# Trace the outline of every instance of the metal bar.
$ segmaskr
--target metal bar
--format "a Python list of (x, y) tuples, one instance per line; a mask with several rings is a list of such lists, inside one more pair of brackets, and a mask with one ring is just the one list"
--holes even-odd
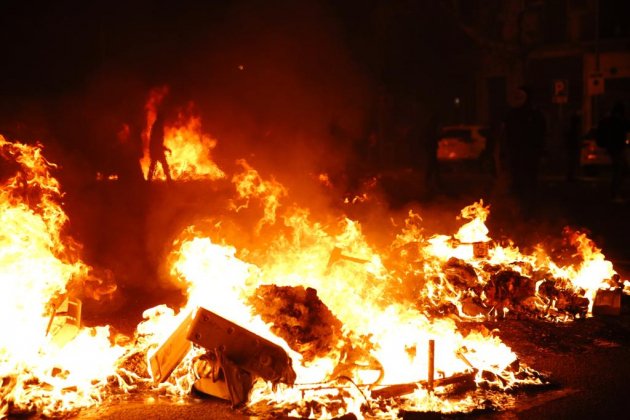
[(432, 391), (434, 386), (434, 375), (435, 367), (434, 369), (435, 355), (435, 340), (430, 338), (428, 345), (428, 375), (427, 386), (428, 390)]

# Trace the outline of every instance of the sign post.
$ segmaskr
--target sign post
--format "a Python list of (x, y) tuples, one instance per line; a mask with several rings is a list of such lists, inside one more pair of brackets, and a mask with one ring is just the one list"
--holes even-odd
[(605, 87), (604, 78), (602, 74), (598, 72), (594, 72), (589, 75), (588, 84), (588, 95), (593, 96), (601, 95), (605, 92)]

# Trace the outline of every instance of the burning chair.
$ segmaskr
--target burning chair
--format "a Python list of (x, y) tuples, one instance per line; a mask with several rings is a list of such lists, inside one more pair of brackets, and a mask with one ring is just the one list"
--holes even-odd
[(293, 370), (291, 359), (281, 347), (203, 308), (199, 308), (194, 316), (188, 316), (154, 354), (150, 358), (150, 370), (155, 382), (164, 382), (195, 344), (204, 348), (208, 351), (194, 362), (194, 366), (197, 380), (193, 386), (199, 391), (223, 399), (230, 400), (234, 408), (245, 403), (257, 376), (276, 385), (281, 382), (290, 385), (295, 382), (296, 374)]

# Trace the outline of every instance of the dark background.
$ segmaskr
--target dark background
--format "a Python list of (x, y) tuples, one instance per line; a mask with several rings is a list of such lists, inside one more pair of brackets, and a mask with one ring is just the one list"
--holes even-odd
[[(444, 2), (422, 1), (212, 1), (208, 2), (144, 0), (128, 2), (85, 2), (73, 1), (41, 2), (9, 0), (0, 4), (0, 31), (2, 63), (0, 67), (0, 130), (7, 135), (26, 141), (36, 138), (60, 145), (64, 155), (75, 154), (97, 167), (104, 166), (118, 121), (139, 121), (150, 87), (169, 84), (173, 103), (182, 105), (193, 100), (204, 121), (204, 129), (219, 139), (221, 151), (232, 157), (265, 141), (264, 151), (274, 150), (264, 161), (287, 161), (276, 156), (283, 150), (289, 154), (295, 148), (288, 138), (303, 137), (306, 149), (299, 148), (299, 155), (319, 155), (329, 142), (328, 129), (332, 122), (339, 123), (353, 140), (364, 133), (379, 88), (388, 91), (400, 105), (418, 101), (424, 108), (449, 101), (461, 91), (472, 89), (473, 73), (469, 64), (474, 60), (475, 47), (457, 26)], [(342, 155), (348, 144), (333, 145), (336, 155)]]

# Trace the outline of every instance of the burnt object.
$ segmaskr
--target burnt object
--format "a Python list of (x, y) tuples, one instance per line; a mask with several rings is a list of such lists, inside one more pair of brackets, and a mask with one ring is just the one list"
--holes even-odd
[(583, 289), (577, 292), (571, 289), (567, 280), (561, 279), (552, 279), (546, 278), (540, 282), (537, 294), (540, 299), (547, 305), (546, 314), (551, 316), (555, 310), (574, 317), (585, 318), (588, 312), (589, 302), (588, 298), (584, 297)]
[(592, 311), (593, 315), (610, 315), (617, 316), (621, 314), (621, 307), (622, 291), (621, 289), (605, 290), (597, 290), (594, 301)]
[(245, 403), (253, 385), (254, 379), (252, 374), (227, 358), (221, 349), (216, 349), (207, 353), (206, 355), (195, 362), (195, 372), (199, 378), (193, 385), (196, 390), (223, 399), (230, 400), (235, 408)]
[(219, 316), (203, 308), (199, 308), (191, 326), (188, 336), (188, 340), (207, 349), (221, 354), (241, 368), (251, 373), (275, 384), (281, 382), (292, 385), (295, 381), (296, 375), (292, 368), (292, 361), (281, 347), (259, 336), (250, 331)]
[(71, 341), (77, 336), (81, 326), (81, 321), (82, 303), (79, 299), (67, 296), (63, 296), (53, 305), (53, 309), (47, 326), (46, 335), (50, 336), (52, 341), (61, 347)]
[(149, 359), (151, 375), (156, 382), (162, 382), (166, 381), (172, 372), (192, 348), (192, 344), (187, 338), (192, 321), (190, 313), (173, 333), (167, 339)]
[(281, 347), (232, 322), (225, 319), (203, 308), (199, 308), (193, 318), (187, 317), (178, 328), (166, 341), (150, 359), (151, 371), (155, 380), (159, 382), (165, 381), (174, 369), (186, 355), (193, 344), (208, 349), (207, 353), (195, 361), (195, 369), (198, 379), (194, 386), (197, 390), (217, 397), (230, 400), (234, 408), (240, 406), (246, 402), (254, 381), (258, 377), (276, 384), (281, 382), (292, 386), (296, 378), (291, 359)]
[(364, 264), (370, 261), (368, 260), (347, 255), (342, 253), (342, 249), (338, 247), (334, 247), (330, 255), (327, 265), (327, 272), (337, 261), (344, 260), (360, 264)]
[(442, 269), (448, 281), (455, 286), (464, 288), (466, 289), (475, 290), (479, 284), (478, 277), (476, 272), (473, 266), (460, 259), (451, 256), (447, 262), (443, 264)]
[(343, 336), (341, 332), (342, 324), (319, 298), (315, 289), (298, 286), (294, 287), (290, 286), (262, 285), (258, 287), (255, 294), (250, 300), (256, 311), (266, 323), (272, 323), (271, 331), (279, 337), (283, 338), (292, 349), (301, 354), (306, 362), (327, 355)]
[[(393, 398), (413, 393), (416, 389), (421, 388), (429, 389), (427, 381), (419, 381), (419, 382), (399, 384), (385, 386), (371, 391), (371, 396), (374, 398), (386, 399)], [(464, 385), (474, 387), (477, 370), (474, 370), (455, 374), (449, 377), (439, 378), (433, 380), (433, 389), (440, 387), (459, 385)]]
[(524, 304), (525, 300), (535, 295), (535, 283), (528, 277), (523, 276), (517, 272), (512, 270), (505, 270), (496, 273), (491, 276), (490, 281), (485, 285), (484, 290), (486, 297), (486, 304), (492, 307), (497, 316), (502, 317), (504, 314), (503, 309), (513, 310)]

